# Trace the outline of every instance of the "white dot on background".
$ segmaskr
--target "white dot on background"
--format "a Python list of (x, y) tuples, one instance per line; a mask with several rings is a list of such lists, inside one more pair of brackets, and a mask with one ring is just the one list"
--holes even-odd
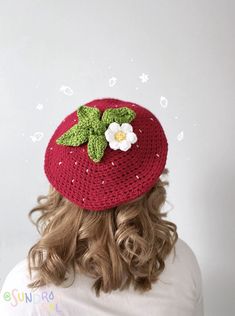
[(100, 183), (104, 184), (105, 181), (104, 180)]
[(79, 162), (75, 161), (75, 165), (79, 164), (77, 163)]
[(68, 152), (71, 154), (74, 152), (72, 151)]
[(63, 85), (60, 87), (60, 91), (64, 93), (66, 95), (70, 96), (74, 94), (73, 89), (72, 91), (71, 87)]
[(40, 139), (42, 139), (44, 135), (43, 132), (35, 132), (34, 134), (30, 136), (30, 137), (33, 142), (38, 142), (42, 140)]
[(139, 177), (140, 176), (136, 175), (136, 178), (139, 179)]
[(117, 78), (115, 77), (111, 77), (109, 80), (109, 87), (113, 87), (117, 82)]
[(60, 165), (63, 163), (60, 161), (59, 164)]
[(168, 100), (163, 96), (161, 96), (160, 99), (160, 104), (162, 108), (166, 108), (168, 105)]
[(85, 198), (82, 198), (83, 203), (85, 200)]
[(112, 162), (110, 163), (114, 166), (115, 165), (114, 162)]
[(144, 73), (143, 73), (139, 76), (139, 80), (140, 79), (142, 83), (146, 83), (149, 79), (149, 75)]
[(159, 157), (160, 157), (159, 153), (157, 153), (156, 156)]
[(184, 133), (182, 130), (177, 136), (177, 140), (180, 141), (182, 141), (184, 138)]
[(72, 179), (72, 183), (74, 183), (74, 181), (76, 180)]
[(43, 110), (44, 107), (43, 104), (39, 103), (36, 107), (36, 109), (41, 110), (39, 111)]
[(86, 173), (88, 173), (89, 169), (86, 169)]

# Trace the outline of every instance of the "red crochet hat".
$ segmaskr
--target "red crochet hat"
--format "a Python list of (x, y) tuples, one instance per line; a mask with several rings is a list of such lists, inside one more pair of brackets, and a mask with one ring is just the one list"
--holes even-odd
[(158, 119), (147, 109), (137, 104), (116, 99), (105, 98), (94, 100), (79, 107), (65, 118), (57, 128), (50, 140), (45, 152), (44, 167), (45, 173), (52, 186), (67, 199), (81, 207), (88, 210), (98, 211), (105, 210), (135, 199), (146, 192), (154, 185), (164, 169), (167, 157), (168, 145), (165, 133)]

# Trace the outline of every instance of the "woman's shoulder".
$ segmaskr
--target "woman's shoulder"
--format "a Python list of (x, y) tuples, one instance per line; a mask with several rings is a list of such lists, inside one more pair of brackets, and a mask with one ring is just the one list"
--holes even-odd
[(178, 238), (175, 245), (175, 248), (178, 259), (183, 258), (185, 262), (185, 263), (198, 264), (197, 258), (193, 250), (189, 245), (187, 242), (180, 238)]
[(58, 310), (58, 303), (59, 299), (57, 294), (55, 292), (55, 287), (49, 286), (44, 286), (39, 289), (32, 289), (28, 287), (28, 284), (32, 282), (34, 278), (30, 278), (28, 267), (28, 259), (24, 258), (15, 265), (10, 271), (7, 275), (5, 279), (2, 287), (0, 291), (0, 315), (8, 316), (12, 316), (16, 315), (20, 316), (31, 315), (44, 315), (42, 316), (52, 315), (51, 313)]
[(188, 292), (189, 290), (196, 301), (200, 300), (202, 296), (202, 278), (201, 269), (197, 258), (195, 253), (188, 243), (182, 239), (178, 238), (174, 247), (165, 262), (165, 269), (162, 274), (162, 277), (165, 279), (173, 280), (174, 283), (181, 287), (183, 291)]
[(3, 283), (2, 287), (0, 290), (0, 315), (24, 315), (26, 314), (22, 304), (18, 304), (18, 294), (22, 295), (21, 289), (25, 290), (27, 276), (26, 272), (27, 268), (27, 262), (26, 258), (17, 263), (10, 271), (6, 276)]
[(17, 284), (18, 282), (26, 279), (30, 279), (29, 276), (29, 274), (27, 270), (27, 264), (28, 266), (27, 258), (25, 258), (17, 262), (13, 267), (8, 273), (5, 278), (4, 284), (2, 285), (8, 285), (8, 286), (12, 284), (13, 286), (17, 286)]
[(170, 268), (171, 269), (177, 269), (185, 273), (187, 271), (196, 275), (197, 276), (201, 274), (201, 272), (196, 254), (194, 252), (187, 242), (180, 238), (178, 238), (174, 246), (174, 247), (166, 259), (166, 266)]
[(189, 270), (195, 274), (200, 276), (201, 272), (198, 260), (195, 253), (192, 248), (191, 248), (187, 242), (180, 238), (178, 238), (176, 243), (175, 245), (175, 249), (174, 254), (172, 253), (173, 260), (174, 260), (183, 268)]

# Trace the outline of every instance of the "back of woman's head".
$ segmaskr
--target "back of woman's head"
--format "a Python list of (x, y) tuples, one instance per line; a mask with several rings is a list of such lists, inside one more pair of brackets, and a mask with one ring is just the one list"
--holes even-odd
[[(29, 272), (36, 271), (36, 278), (29, 286), (36, 288), (52, 282), (56, 285), (62, 284), (70, 271), (87, 275), (95, 279), (93, 286), (98, 297), (101, 291), (108, 292), (118, 289), (123, 290), (133, 284), (134, 289), (143, 292), (151, 289), (151, 284), (157, 280), (160, 273), (164, 270), (166, 257), (171, 252), (178, 237), (176, 224), (164, 219), (167, 213), (160, 211), (166, 200), (166, 186), (169, 182), (159, 178), (153, 187), (143, 195), (133, 201), (102, 211), (92, 211), (82, 208), (66, 199), (50, 185), (48, 195), (42, 195), (37, 198), (38, 204), (30, 211), (29, 216), (41, 235), (40, 239), (30, 250), (28, 254)], [(32, 217), (35, 212), (39, 212), (40, 216), (34, 221)], [(167, 174), (168, 170), (164, 168), (163, 175)]]

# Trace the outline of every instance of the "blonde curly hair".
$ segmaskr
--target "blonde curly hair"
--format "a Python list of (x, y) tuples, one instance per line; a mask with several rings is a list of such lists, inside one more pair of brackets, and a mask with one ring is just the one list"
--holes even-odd
[[(163, 219), (168, 214), (160, 211), (166, 200), (166, 191), (165, 186), (169, 184), (168, 181), (162, 181), (161, 176), (150, 190), (135, 200), (104, 211), (91, 211), (83, 209), (66, 199), (50, 185), (48, 195), (40, 195), (37, 199), (38, 204), (29, 213), (29, 218), (36, 227), (41, 236), (38, 242), (31, 247), (28, 253), (28, 267), (31, 278), (33, 270), (37, 272), (36, 279), (27, 286), (33, 288), (38, 288), (49, 283), (60, 285), (67, 279), (66, 275), (72, 267), (73, 273), (82, 273), (95, 279), (92, 288), (98, 297), (101, 291), (106, 293), (118, 289), (123, 290), (133, 285), (134, 289), (143, 292), (151, 289), (151, 284), (157, 281), (159, 276), (165, 267), (165, 259), (172, 250), (178, 238), (177, 227), (174, 223)], [(34, 222), (32, 215), (39, 211), (40, 215)], [(162, 175), (168, 174), (168, 169), (164, 168)]]

